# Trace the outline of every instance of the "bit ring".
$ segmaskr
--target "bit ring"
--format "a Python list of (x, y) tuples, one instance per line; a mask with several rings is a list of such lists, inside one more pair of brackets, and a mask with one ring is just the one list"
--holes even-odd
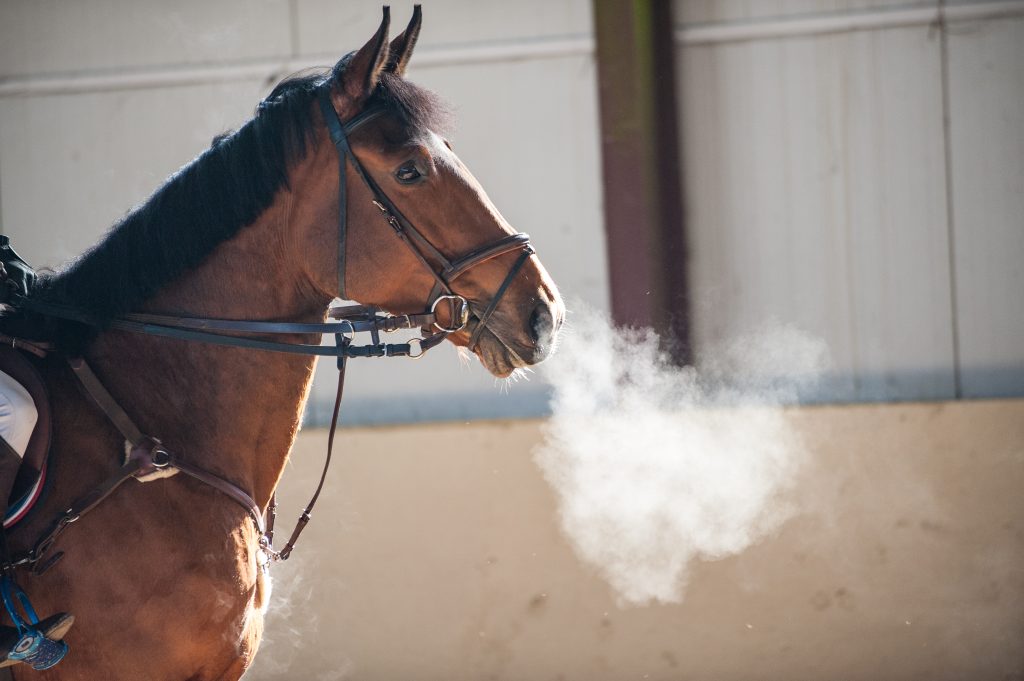
[[(435, 320), (432, 325), (441, 332), (446, 333), (455, 333), (465, 328), (469, 320), (469, 302), (463, 297), (456, 294), (448, 294), (438, 296), (431, 305), (430, 312), (435, 315)], [(460, 301), (459, 310), (457, 317), (458, 326), (446, 327), (436, 321), (436, 310), (439, 303), (444, 300), (453, 301)]]

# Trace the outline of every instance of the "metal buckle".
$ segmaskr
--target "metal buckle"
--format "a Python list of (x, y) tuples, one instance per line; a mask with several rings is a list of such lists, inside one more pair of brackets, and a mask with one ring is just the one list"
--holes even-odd
[[(437, 297), (431, 305), (430, 312), (435, 315), (435, 320), (432, 325), (442, 333), (455, 333), (465, 328), (469, 320), (469, 305), (467, 300), (463, 296), (452, 294), (445, 294)], [(436, 321), (436, 310), (439, 303), (444, 300), (460, 301), (456, 318), (460, 322), (458, 326), (447, 328)]]
[(348, 325), (348, 331), (340, 330), (334, 334), (336, 335), (340, 335), (348, 341), (350, 342), (354, 341), (355, 333), (354, 325), (350, 319), (342, 319), (337, 322), (336, 326), (341, 326)]
[[(408, 356), (411, 359), (419, 359), (425, 354), (425, 350), (422, 347), (422, 343), (423, 339), (419, 338), (413, 338), (408, 341), (410, 348), (410, 352)], [(413, 354), (414, 347), (416, 350), (416, 354)]]
[(170, 463), (171, 457), (169, 452), (163, 448), (157, 447), (151, 453), (151, 461), (154, 468), (161, 469), (166, 468)]
[(385, 219), (394, 230), (399, 233), (403, 232), (402, 227), (397, 218), (385, 205), (378, 200), (374, 199), (372, 202), (381, 212)]

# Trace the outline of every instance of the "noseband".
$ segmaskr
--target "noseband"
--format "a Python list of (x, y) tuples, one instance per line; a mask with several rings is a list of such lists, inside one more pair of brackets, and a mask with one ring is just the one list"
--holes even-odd
[[(332, 140), (337, 150), (339, 162), (338, 257), (338, 281), (340, 297), (346, 298), (345, 290), (347, 229), (347, 167), (349, 163), (373, 195), (373, 202), (393, 230), (436, 281), (427, 298), (427, 310), (434, 314), (442, 300), (449, 304), (450, 320), (447, 326), (435, 321), (433, 325), (441, 337), (462, 330), (469, 320), (471, 306), (464, 297), (454, 292), (451, 284), (469, 269), (507, 253), (522, 250), (520, 255), (482, 313), (468, 343), (469, 350), (474, 349), (486, 325), (509, 286), (527, 260), (535, 251), (529, 241), (529, 236), (521, 233), (509, 235), (451, 261), (412, 225), (369, 174), (352, 150), (348, 137), (360, 127), (383, 114), (384, 110), (380, 107), (368, 108), (342, 125), (330, 99), (330, 82), (321, 86), (317, 92), (318, 103)], [(433, 267), (427, 257), (440, 264), (440, 271)], [(424, 339), (425, 348), (431, 339)]]

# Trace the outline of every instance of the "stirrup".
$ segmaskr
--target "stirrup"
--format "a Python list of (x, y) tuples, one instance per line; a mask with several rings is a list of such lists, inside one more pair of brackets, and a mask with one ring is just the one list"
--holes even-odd
[[(64, 641), (51, 639), (47, 636), (62, 637), (70, 627), (74, 620), (73, 616), (65, 614), (55, 615), (41, 622), (24, 591), (16, 584), (10, 576), (5, 575), (0, 580), (0, 593), (5, 607), (15, 626), (15, 640), (13, 645), (0, 666), (21, 662), (25, 663), (35, 670), (45, 670), (58, 664), (68, 652), (68, 646)], [(27, 621), (19, 612), (18, 604), (27, 616)]]

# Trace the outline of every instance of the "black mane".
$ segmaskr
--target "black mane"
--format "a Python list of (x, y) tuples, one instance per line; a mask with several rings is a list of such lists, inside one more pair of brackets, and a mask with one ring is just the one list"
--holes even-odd
[[(316, 138), (313, 100), (316, 90), (328, 77), (322, 72), (285, 79), (258, 105), (255, 115), (237, 131), (216, 137), (209, 148), (167, 179), (149, 199), (116, 223), (98, 243), (57, 271), (40, 273), (31, 298), (71, 306), (88, 314), (101, 328), (118, 316), (134, 310), (168, 284), (199, 265), (217, 246), (254, 222), (272, 204), (278, 191), (287, 187), (290, 166), (303, 159)], [(433, 94), (399, 78), (386, 74), (369, 104), (383, 106), (417, 128), (439, 122), (444, 109)], [(67, 349), (82, 347), (95, 333), (78, 324), (61, 322), (47, 333)], [(343, 58), (330, 73), (332, 77), (344, 71), (350, 57)]]

